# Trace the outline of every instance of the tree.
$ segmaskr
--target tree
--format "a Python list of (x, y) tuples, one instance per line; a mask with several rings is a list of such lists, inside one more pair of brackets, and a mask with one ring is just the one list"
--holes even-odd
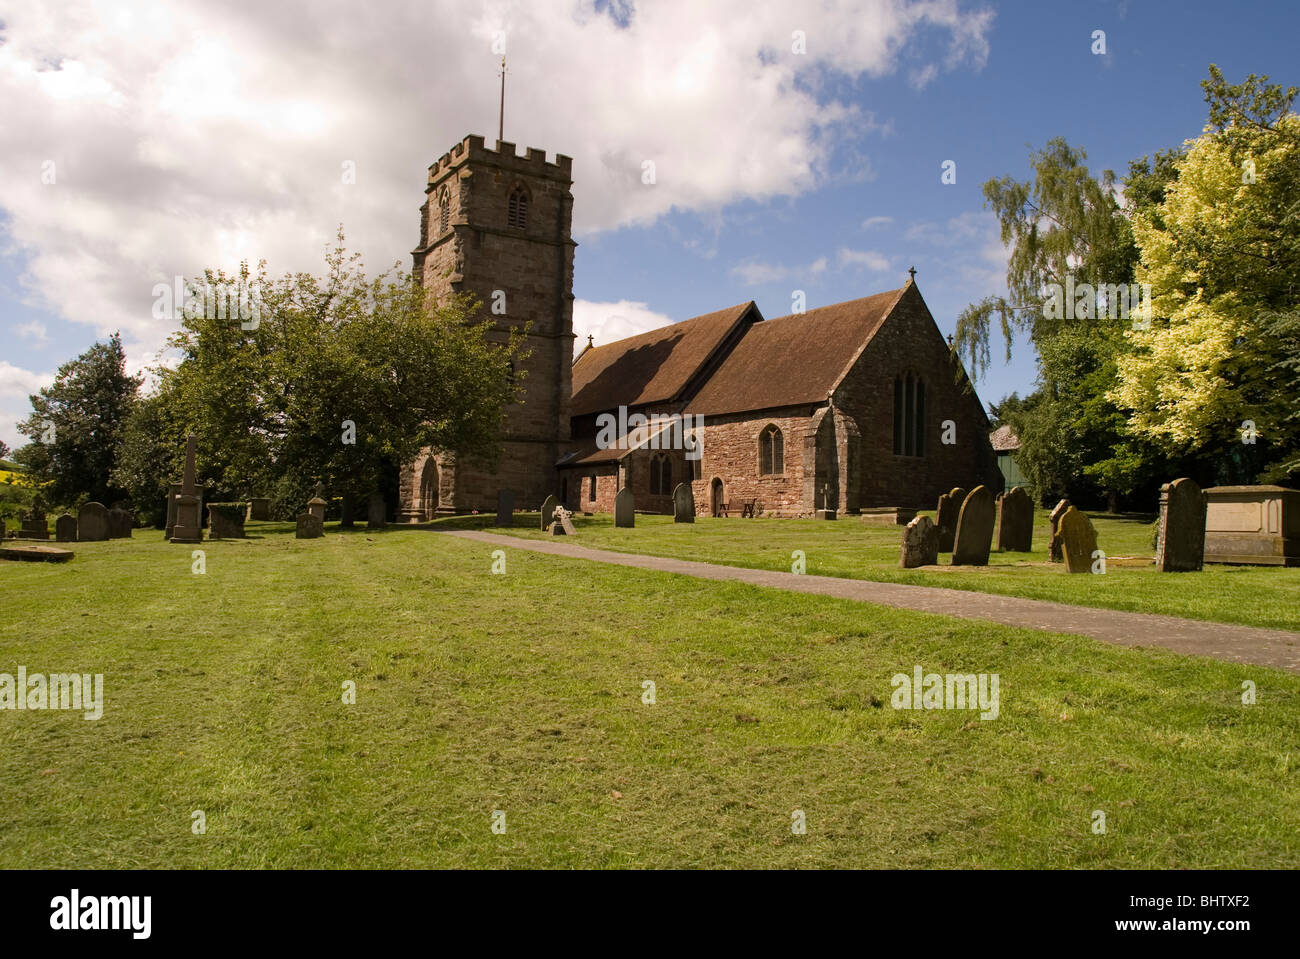
[(1260, 478), (1282, 479), (1295, 470), (1300, 446), (1300, 425), (1294, 403), (1295, 376), (1300, 367), (1300, 117), (1288, 111), (1296, 95), (1252, 75), (1244, 85), (1227, 85), (1213, 65), (1206, 87), (1211, 123), (1174, 163), (1177, 172), (1158, 203), (1134, 213), (1134, 230), (1141, 255), (1139, 276), (1152, 287), (1156, 322), (1151, 329), (1128, 332), (1131, 348), (1120, 360), (1113, 400), (1133, 410), (1130, 428), (1136, 438), (1174, 453), (1199, 455), (1212, 462), (1218, 481), (1250, 482)]
[(135, 402), (142, 378), (126, 375), (126, 359), (119, 333), (114, 333), (106, 343), (96, 343), (90, 350), (59, 368), (54, 383), (30, 398), (34, 412), (17, 429), (32, 440), (17, 453), (34, 481), (48, 485), (47, 497), (56, 503), (73, 504), (82, 496), (109, 503), (123, 495), (121, 488), (111, 484), (110, 473), (121, 432)]
[[(255, 275), (210, 272), (195, 281), (194, 287), (255, 290), (256, 320), (190, 309), (169, 344), (181, 354), (179, 366), (158, 369), (159, 387), (151, 402), (142, 405), (117, 475), (142, 490), (163, 490), (168, 479), (178, 476), (183, 436), (192, 431), (198, 440), (200, 471), (213, 496), (272, 495), (282, 516), (300, 508), (318, 480), (332, 492), (358, 498), (382, 486), (385, 478), (427, 446), (491, 462), (499, 453), (506, 404), (517, 400), (520, 386), (510, 375), (511, 363), (521, 359), (522, 333), (491, 339), (477, 304), (462, 296), (435, 306), (409, 274), (387, 275), (368, 281), (354, 256), (348, 258), (340, 234), (338, 246), (327, 257), (324, 278), (300, 273), (269, 282), (263, 264)], [(156, 455), (148, 437), (162, 431), (167, 449), (159, 468), (149, 468)]]
[(0, 440), (0, 460), (7, 460), (11, 453), (11, 451), (7, 444)]

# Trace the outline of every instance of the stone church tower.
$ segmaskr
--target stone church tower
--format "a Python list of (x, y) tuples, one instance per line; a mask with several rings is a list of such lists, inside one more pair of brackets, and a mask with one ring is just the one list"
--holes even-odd
[(472, 293), (482, 304), (482, 314), (493, 322), (489, 338), (505, 343), (510, 330), (529, 326), (524, 346), (529, 355), (522, 361), (524, 401), (508, 407), (501, 455), (495, 468), (428, 449), (401, 471), (399, 521), (417, 522), (442, 512), (496, 509), (498, 489), (512, 489), (519, 508), (535, 508), (557, 488), (556, 462), (570, 437), (573, 277), (571, 158), (557, 154), (554, 163), (546, 162), (545, 151), (529, 148), (524, 156), (516, 156), (515, 144), (498, 140), (495, 151), (485, 147), (482, 136), (468, 136), (429, 168), (419, 245), (413, 252), (415, 276), (440, 300), (456, 293)]

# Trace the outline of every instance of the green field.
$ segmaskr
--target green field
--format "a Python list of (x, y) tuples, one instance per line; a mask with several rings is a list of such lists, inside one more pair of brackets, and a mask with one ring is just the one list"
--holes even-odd
[[(1093, 516), (1099, 546), (1108, 556), (1106, 575), (1069, 575), (1062, 565), (1048, 563), (1048, 515), (1037, 511), (1032, 553), (992, 553), (988, 568), (951, 567), (908, 570), (899, 569), (900, 527), (868, 527), (858, 517), (846, 516), (834, 522), (778, 519), (698, 518), (694, 524), (674, 524), (671, 517), (637, 515), (635, 529), (615, 529), (611, 515), (573, 516), (579, 535), (574, 542), (593, 547), (753, 568), (790, 571), (793, 551), (803, 550), (808, 574), (972, 590), (1082, 605), (1300, 631), (1300, 568), (1207, 565), (1201, 573), (1161, 575), (1154, 570), (1151, 518)], [(540, 528), (539, 514), (521, 514), (514, 528), (491, 531), (527, 537), (550, 538)], [(492, 516), (465, 516), (436, 521), (434, 527), (491, 529)], [(946, 564), (951, 556), (941, 553), (940, 564)]]
[[(0, 563), (0, 671), (104, 673), (106, 706), (98, 722), (69, 712), (0, 710), (0, 867), (1294, 867), (1300, 864), (1300, 675), (742, 585), (716, 583), (505, 549), (506, 574), (492, 575), (492, 547), (412, 529), (295, 540), (286, 524), (253, 524), (250, 541), (205, 543), (206, 574), (191, 572), (191, 547), (167, 545), (156, 531), (138, 531), (134, 540), (79, 545), (70, 565)], [(892, 674), (924, 670), (999, 674), (1000, 717), (982, 722), (974, 711), (907, 711), (890, 708)], [(1241, 705), (1242, 681), (1258, 684), (1258, 705)], [(791, 833), (793, 811), (806, 814), (807, 835)], [(190, 831), (194, 810), (206, 813), (206, 835)], [(506, 812), (506, 833), (491, 832), (493, 810)], [(340, 701), (346, 680), (357, 683), (355, 706)], [(641, 702), (645, 680), (657, 684), (655, 705)], [(1106, 834), (1092, 832), (1094, 810), (1106, 812)]]

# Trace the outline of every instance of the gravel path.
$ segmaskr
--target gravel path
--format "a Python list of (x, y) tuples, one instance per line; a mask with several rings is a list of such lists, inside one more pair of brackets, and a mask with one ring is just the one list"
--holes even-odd
[(1190, 655), (1206, 656), (1234, 662), (1272, 666), (1300, 673), (1300, 633), (1179, 618), (1170, 616), (1112, 610), (946, 588), (917, 586), (761, 570), (589, 548), (571, 542), (531, 540), (505, 535), (473, 531), (449, 531), (440, 533), (487, 544), (609, 564), (674, 573), (706, 579), (733, 581), (963, 618), (994, 621), (1006, 625), (1082, 635), (1124, 646), (1157, 646)]

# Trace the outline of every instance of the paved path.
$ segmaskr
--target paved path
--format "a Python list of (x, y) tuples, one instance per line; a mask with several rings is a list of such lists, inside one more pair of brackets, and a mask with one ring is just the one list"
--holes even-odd
[(1007, 625), (1083, 635), (1123, 646), (1160, 646), (1183, 654), (1206, 656), (1235, 662), (1268, 665), (1300, 673), (1300, 633), (1081, 606), (947, 588), (915, 586), (744, 568), (590, 548), (567, 542), (544, 541), (475, 531), (448, 531), (440, 533), (488, 544), (610, 564), (675, 573), (707, 579), (733, 581), (969, 619), (989, 620)]

